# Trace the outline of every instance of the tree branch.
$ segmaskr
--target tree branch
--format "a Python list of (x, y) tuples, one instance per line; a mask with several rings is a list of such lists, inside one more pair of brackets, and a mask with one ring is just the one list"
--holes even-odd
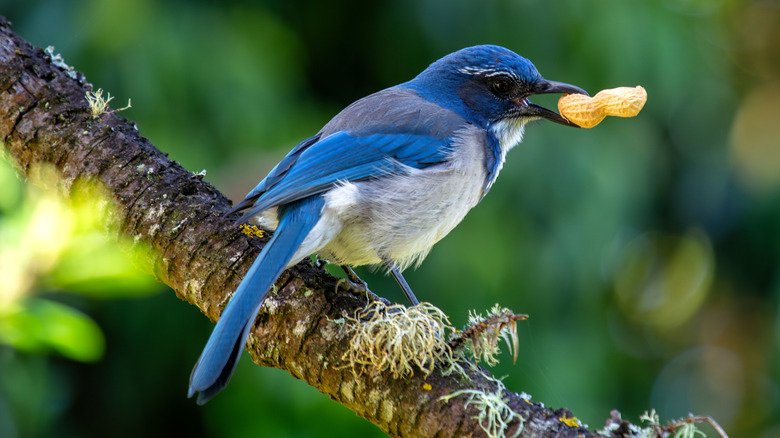
[[(54, 165), (61, 175), (60, 189), (67, 195), (81, 181), (99, 180), (112, 196), (117, 207), (110, 217), (109, 232), (145, 242), (155, 251), (149, 261), (155, 277), (175, 290), (179, 297), (200, 308), (211, 320), (215, 320), (266, 240), (247, 237), (231, 221), (221, 217), (231, 203), (212, 186), (169, 159), (138, 132), (135, 126), (114, 113), (93, 118), (84, 95), (92, 88), (80, 73), (69, 71), (62, 61), (31, 45), (11, 31), (9, 22), (0, 16), (0, 135), (11, 161), (28, 177), (42, 162)], [(466, 394), (498, 394), (514, 414), (502, 433), (508, 436), (537, 437), (595, 436), (593, 432), (568, 424), (573, 416), (567, 409), (551, 410), (507, 390), (476, 364), (465, 366), (467, 376), (453, 374), (446, 376), (438, 368), (426, 378), (421, 371), (405, 379), (367, 373), (356, 376), (341, 358), (351, 342), (337, 320), (366, 306), (366, 295), (337, 290), (337, 280), (306, 260), (285, 272), (276, 283), (278, 293), (269, 295), (246, 346), (256, 364), (283, 369), (369, 420), (392, 436), (486, 436), (479, 417), (484, 410)], [(616, 417), (609, 420), (611, 436), (628, 436), (632, 426)], [(456, 393), (463, 395), (441, 399)], [(370, 301), (379, 299), (371, 294)]]

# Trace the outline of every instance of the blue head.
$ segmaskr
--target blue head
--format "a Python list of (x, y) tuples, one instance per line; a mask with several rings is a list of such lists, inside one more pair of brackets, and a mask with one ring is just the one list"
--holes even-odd
[(530, 61), (505, 48), (493, 45), (481, 45), (462, 49), (446, 56), (433, 63), (415, 78), (401, 87), (415, 89), (420, 96), (454, 111), (461, 115), (474, 124), (487, 128), (496, 123), (509, 121), (514, 125), (522, 126), (527, 121), (542, 118), (569, 126), (576, 126), (554, 112), (530, 103), (527, 98), (532, 95), (550, 93), (567, 93), (588, 94), (576, 86), (545, 80)]

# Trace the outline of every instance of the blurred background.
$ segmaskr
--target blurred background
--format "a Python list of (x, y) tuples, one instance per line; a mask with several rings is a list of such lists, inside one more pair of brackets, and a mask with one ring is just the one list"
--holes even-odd
[[(613, 408), (635, 423), (642, 412), (655, 407), (663, 421), (692, 414), (713, 416), (734, 437), (780, 437), (780, 24), (780, 2), (726, 0), (480, 1), (446, 0), (364, 1), (0, 0), (0, 13), (12, 20), (14, 30), (40, 48), (50, 45), (93, 84), (115, 95), (114, 109), (132, 99), (132, 108), (121, 113), (160, 149), (192, 171), (208, 170), (206, 179), (237, 202), (293, 145), (313, 134), (343, 107), (366, 94), (408, 80), (441, 56), (466, 46), (488, 42), (505, 46), (532, 60), (545, 78), (576, 84), (593, 93), (607, 87), (644, 85), (650, 100), (636, 119), (609, 119), (590, 131), (540, 122), (528, 127), (523, 145), (513, 150), (493, 190), (456, 230), (438, 244), (420, 268), (405, 275), (419, 297), (444, 309), (457, 327), (465, 324), (470, 308), (482, 313), (496, 303), (531, 316), (518, 325), (521, 349), (516, 366), (507, 353), (495, 371), (510, 390), (527, 392), (547, 406), (570, 408), (584, 423), (599, 429)], [(137, 268), (139, 257), (103, 238), (92, 201), (76, 197), (65, 205), (49, 193), (20, 183), (9, 165), (0, 162), (0, 437), (272, 436), (277, 437), (384, 436), (377, 428), (286, 373), (253, 365), (245, 354), (228, 389), (202, 408), (185, 398), (188, 376), (213, 324)], [(393, 279), (362, 269), (373, 291), (395, 301), (405, 302)], [(554, 109), (557, 96), (542, 96), (534, 101)]]

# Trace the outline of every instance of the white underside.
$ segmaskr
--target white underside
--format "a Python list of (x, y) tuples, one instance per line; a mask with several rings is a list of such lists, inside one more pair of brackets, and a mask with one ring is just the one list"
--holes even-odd
[(385, 258), (394, 261), (401, 269), (422, 261), (434, 244), (451, 231), (480, 200), (485, 179), (483, 135), (475, 128), (469, 128), (460, 132), (454, 143), (451, 158), (447, 163), (422, 169), (408, 168), (406, 173), (380, 179), (342, 184), (326, 193), (322, 217), (304, 241), (292, 260), (296, 261), (312, 253), (318, 253), (334, 262), (356, 266), (381, 263)]

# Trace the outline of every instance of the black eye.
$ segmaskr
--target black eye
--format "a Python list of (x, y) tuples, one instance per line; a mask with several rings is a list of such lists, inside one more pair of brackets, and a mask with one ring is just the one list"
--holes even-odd
[(488, 86), (493, 93), (499, 96), (504, 96), (512, 92), (514, 88), (514, 81), (510, 77), (504, 76), (497, 76), (488, 79)]

